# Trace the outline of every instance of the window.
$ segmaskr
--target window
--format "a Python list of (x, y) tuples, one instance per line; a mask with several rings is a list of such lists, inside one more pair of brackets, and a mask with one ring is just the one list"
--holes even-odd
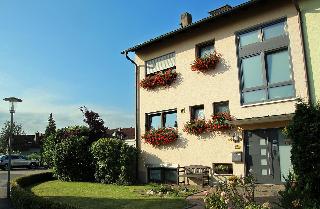
[(196, 46), (197, 52), (197, 57), (203, 58), (209, 56), (209, 55), (214, 53), (214, 41), (210, 41), (203, 43), (199, 44)]
[(205, 119), (204, 110), (204, 105), (199, 105), (195, 106), (192, 106), (191, 109), (191, 120), (196, 120)]
[(148, 182), (165, 183), (176, 183), (177, 181), (177, 172), (176, 168), (160, 167), (151, 167), (153, 168), (148, 168)]
[(238, 40), (238, 56), (240, 72), (241, 100), (241, 104), (247, 104), (294, 97), (295, 93), (289, 54), (288, 48), (289, 44), (289, 38), (285, 31), (286, 23), (284, 20), (280, 20), (274, 23), (260, 26), (250, 31), (241, 32), (237, 34)]
[(156, 129), (164, 127), (177, 127), (177, 111), (175, 110), (168, 110), (166, 111), (158, 112), (154, 113), (150, 113), (146, 114), (146, 122), (147, 122), (146, 126), (147, 130), (154, 129)]
[(174, 52), (167, 54), (147, 61), (146, 62), (146, 73), (147, 75), (150, 74), (171, 68), (175, 67), (175, 53)]
[(227, 101), (223, 101), (225, 102), (218, 102), (213, 104), (214, 108), (214, 114), (216, 114), (220, 113), (225, 112), (229, 113), (230, 112), (229, 109), (229, 102)]

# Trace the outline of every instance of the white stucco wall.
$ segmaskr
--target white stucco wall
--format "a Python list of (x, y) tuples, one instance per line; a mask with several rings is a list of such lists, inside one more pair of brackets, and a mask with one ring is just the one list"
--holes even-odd
[[(190, 120), (189, 106), (204, 104), (206, 120), (213, 114), (213, 102), (229, 101), (230, 113), (238, 119), (293, 113), (295, 109), (296, 99), (246, 106), (240, 106), (240, 99), (236, 48), (234, 32), (286, 16), (290, 41), (289, 51), (292, 61), (293, 76), (295, 83), (296, 97), (307, 98), (307, 91), (305, 67), (302, 55), (302, 48), (296, 11), (291, 4), (283, 5), (279, 2), (277, 9), (267, 8), (256, 10), (254, 15), (247, 13), (212, 24), (205, 29), (197, 29), (182, 36), (178, 36), (174, 39), (167, 40), (137, 52), (136, 59), (140, 69), (140, 79), (145, 78), (145, 61), (174, 51), (176, 55), (176, 70), (179, 74), (178, 81), (169, 88), (162, 88), (150, 91), (141, 88), (139, 92), (140, 108), (140, 125), (138, 138), (145, 133), (145, 113), (177, 108), (177, 113), (179, 140), (174, 144), (157, 148), (140, 141), (138, 145), (142, 151), (141, 159), (139, 164), (140, 178), (145, 180), (145, 164), (154, 164), (169, 163), (182, 166), (196, 164), (212, 166), (212, 163), (231, 163), (231, 152), (240, 150), (234, 148), (236, 143), (227, 140), (233, 136), (233, 131), (225, 134), (210, 134), (199, 137), (189, 135), (182, 130), (185, 123)], [(222, 54), (222, 63), (213, 71), (207, 74), (192, 72), (190, 66), (195, 58), (195, 45), (213, 39), (215, 40), (215, 49)], [(233, 164), (235, 175), (243, 175), (245, 171), (244, 163)], [(243, 150), (243, 142), (240, 142), (241, 150)], [(180, 112), (184, 109), (185, 113)]]

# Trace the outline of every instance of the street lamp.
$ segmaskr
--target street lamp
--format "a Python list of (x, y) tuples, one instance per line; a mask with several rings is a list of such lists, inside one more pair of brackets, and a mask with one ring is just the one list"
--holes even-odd
[(8, 173), (7, 190), (7, 197), (9, 200), (10, 196), (10, 179), (11, 161), (11, 140), (13, 140), (13, 115), (15, 112), (15, 104), (19, 102), (22, 102), (22, 100), (14, 97), (8, 97), (10, 98), (5, 98), (4, 101), (6, 101), (10, 103), (10, 106), (9, 111), (11, 115), (10, 135), (8, 142)]

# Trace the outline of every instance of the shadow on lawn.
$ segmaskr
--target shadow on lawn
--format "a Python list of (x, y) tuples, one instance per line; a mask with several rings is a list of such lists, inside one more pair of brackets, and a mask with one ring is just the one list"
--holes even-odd
[(48, 197), (44, 197), (52, 201), (56, 201), (75, 206), (85, 209), (91, 209), (95, 208), (100, 209), (181, 209), (187, 206), (187, 202), (183, 199), (164, 198), (156, 197), (148, 199), (146, 198), (137, 199), (109, 198), (102, 198), (84, 197), (62, 196), (52, 196)]

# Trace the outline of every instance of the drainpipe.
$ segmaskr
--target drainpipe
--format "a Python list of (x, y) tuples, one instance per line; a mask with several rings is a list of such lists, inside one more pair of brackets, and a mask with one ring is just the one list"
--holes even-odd
[(305, 64), (306, 76), (307, 84), (308, 90), (307, 88), (308, 99), (308, 103), (311, 104), (312, 104), (311, 89), (311, 85), (309, 81), (310, 81), (309, 76), (309, 67), (306, 56), (305, 35), (303, 32), (303, 20), (301, 14), (301, 10), (297, 1), (298, 0), (292, 0), (293, 5), (294, 3), (295, 8), (297, 11), (298, 16), (299, 20), (299, 23), (300, 37), (302, 41), (303, 52), (303, 56)]
[[(125, 52), (121, 52), (121, 54), (124, 54), (127, 60), (129, 60), (135, 67), (135, 114), (135, 137), (136, 147), (139, 151), (138, 145), (138, 141), (139, 119), (139, 89), (138, 91), (139, 85), (139, 68), (136, 62), (129, 57), (128, 55), (128, 51), (123, 51)], [(136, 160), (136, 174), (138, 180), (138, 158), (140, 157), (137, 157)]]

